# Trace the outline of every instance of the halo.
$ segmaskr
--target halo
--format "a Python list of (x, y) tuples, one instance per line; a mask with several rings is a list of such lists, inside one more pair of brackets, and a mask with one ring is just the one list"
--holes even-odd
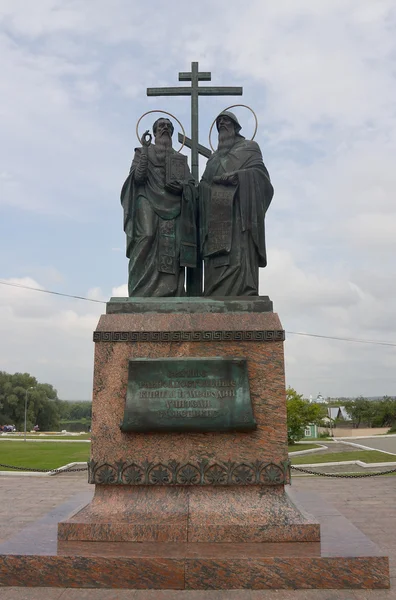
[[(256, 135), (258, 127), (258, 120), (255, 112), (248, 105), (240, 104), (234, 104), (222, 110), (219, 114), (228, 110), (232, 108), (238, 107), (242, 107), (246, 108), (251, 111), (255, 119), (255, 127), (253, 135), (250, 141), (253, 141)], [(211, 140), (211, 136), (213, 128), (214, 125), (219, 115), (217, 115), (215, 119), (214, 119), (210, 128), (209, 135), (209, 143), (211, 148), (214, 153), (216, 151), (215, 150), (212, 145)]]
[(181, 122), (172, 114), (166, 111), (157, 109), (155, 110), (151, 110), (146, 112), (141, 116), (137, 122), (136, 127), (136, 134), (139, 141), (142, 145), (143, 145), (142, 141), (139, 135), (138, 128), (141, 120), (147, 115), (153, 113), (159, 113), (166, 114), (176, 120), (180, 127), (181, 127), (183, 134), (183, 142), (180, 148), (177, 152), (180, 153), (183, 148), (185, 144), (186, 136), (184, 128)]

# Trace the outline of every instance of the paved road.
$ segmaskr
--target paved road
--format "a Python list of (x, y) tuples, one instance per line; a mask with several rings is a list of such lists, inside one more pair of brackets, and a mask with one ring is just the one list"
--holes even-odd
[[(317, 443), (323, 445), (326, 447), (320, 450), (317, 450), (313, 453), (308, 453), (304, 455), (307, 459), (306, 462), (309, 463), (309, 457), (313, 455), (318, 455), (323, 454), (334, 453), (351, 452), (351, 450), (355, 451), (359, 451), (359, 448), (352, 448), (352, 447), (337, 441), (329, 441), (325, 440), (324, 442), (320, 441)], [(301, 449), (298, 445), (298, 449), (304, 450), (304, 447), (301, 443)], [(291, 452), (290, 456), (294, 455)]]
[(376, 450), (381, 450), (392, 453), (396, 455), (396, 435), (394, 436), (380, 436), (365, 438), (352, 439), (350, 438), (342, 440), (345, 441), (350, 441), (357, 444), (363, 445)]
[[(171, 600), (396, 600), (396, 477), (380, 477), (375, 479), (347, 480), (337, 480), (300, 478), (292, 483), (296, 490), (312, 491), (321, 495), (376, 543), (390, 557), (391, 575), (391, 590), (369, 590), (274, 590), (252, 591), (247, 590), (217, 591), (171, 591), (151, 590), (147, 591), (125, 590), (92, 590), (52, 588), (0, 588), (0, 600)], [(56, 506), (82, 491), (93, 490), (86, 482), (86, 473), (62, 479), (62, 475), (46, 479), (26, 477), (0, 477), (0, 538), (5, 539), (46, 513)]]

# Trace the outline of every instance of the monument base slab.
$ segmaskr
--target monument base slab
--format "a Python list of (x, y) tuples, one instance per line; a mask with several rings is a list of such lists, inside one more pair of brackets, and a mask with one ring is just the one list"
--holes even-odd
[(321, 542), (230, 543), (160, 542), (88, 542), (56, 541), (57, 523), (60, 519), (66, 519), (72, 509), (76, 509), (90, 500), (90, 494), (80, 494), (0, 545), (0, 586), (98, 588), (199, 590), (217, 589), (377, 589), (389, 587), (389, 560), (370, 540), (344, 517), (321, 498), (312, 494), (292, 493), (293, 502), (309, 512), (321, 523)]
[(248, 542), (320, 542), (320, 524), (296, 506), (282, 486), (272, 488), (256, 486), (212, 487), (177, 487), (121, 486), (111, 486), (97, 485), (93, 501), (66, 521), (58, 524), (58, 539), (63, 541), (124, 542), (237, 543)]

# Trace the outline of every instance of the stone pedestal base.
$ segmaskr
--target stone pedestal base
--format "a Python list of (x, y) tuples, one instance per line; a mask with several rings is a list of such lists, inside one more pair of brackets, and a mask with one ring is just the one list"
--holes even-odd
[[(268, 298), (234, 299), (125, 299), (111, 300), (94, 333), (95, 355), (91, 457), (88, 481), (96, 486), (94, 500), (69, 518), (70, 510), (59, 519), (57, 547), (53, 524), (47, 546), (42, 525), (31, 533), (32, 550), (28, 553), (25, 533), (22, 544), (10, 542), (0, 546), (0, 585), (157, 589), (378, 588), (389, 586), (389, 560), (342, 516), (308, 501), (308, 513), (283, 488), (290, 482), (290, 464), (288, 460), (283, 341), (285, 334)], [(191, 360), (198, 368), (166, 372), (166, 380), (150, 376), (130, 398), (143, 414), (154, 409), (150, 398), (162, 398), (161, 415), (176, 390), (180, 403), (171, 404), (172, 411), (181, 410), (178, 419), (194, 418), (196, 392), (201, 377), (211, 398), (216, 398), (215, 375), (198, 369), (206, 359), (245, 362), (248, 381), (242, 390), (244, 401), (250, 402), (256, 430), (199, 426), (192, 432), (187, 428), (135, 429), (136, 413), (128, 411), (128, 427), (121, 427), (134, 370), (142, 359), (158, 359), (176, 364), (180, 358)], [(237, 392), (238, 378), (224, 377), (218, 383), (232, 400), (221, 405), (225, 421), (241, 398)], [(202, 418), (212, 418), (217, 405), (209, 400), (209, 410), (199, 411)]]
[[(228, 589), (376, 589), (389, 587), (389, 560), (372, 542), (337, 511), (320, 498), (300, 493), (293, 496), (293, 503), (302, 513), (307, 509), (321, 524), (321, 542), (214, 543), (210, 542), (94, 542), (56, 541), (56, 522), (67, 518), (73, 503), (69, 501), (0, 545), (0, 586), (147, 589), (192, 590)], [(75, 509), (83, 503), (80, 495), (74, 502)]]
[[(59, 540), (136, 542), (227, 543), (319, 541), (319, 525), (298, 510), (285, 492), (284, 485), (290, 482), (290, 464), (288, 458), (283, 344), (284, 331), (268, 297), (244, 299), (112, 299), (94, 332), (95, 350), (91, 456), (88, 481), (96, 486), (94, 501), (68, 521), (59, 524)], [(180, 412), (182, 425), (178, 430), (125, 430), (119, 426), (124, 420), (127, 392), (143, 415), (153, 410), (153, 397), (160, 397), (161, 413), (170, 402), (174, 413)], [(192, 433), (187, 427), (194, 412), (202, 412), (210, 422), (219, 392), (226, 393), (222, 410), (226, 421), (237, 403), (247, 402), (257, 426), (252, 430), (199, 428)], [(165, 369), (166, 373), (145, 375), (143, 387), (131, 392), (130, 379), (142, 366), (140, 361), (165, 359), (175, 366), (181, 358), (192, 361), (193, 369)], [(238, 388), (238, 378), (229, 371), (214, 386), (215, 374), (201, 367), (211, 360), (227, 361), (240, 360), (246, 364), (246, 379), (241, 396), (233, 390)], [(198, 410), (202, 389), (207, 395), (208, 412)], [(133, 422), (134, 413), (131, 409), (127, 421)]]
[(66, 521), (58, 524), (58, 539), (71, 541), (130, 542), (232, 543), (267, 542), (320, 542), (319, 524), (295, 505), (282, 486), (271, 489), (257, 486), (247, 487), (173, 487), (138, 487), (133, 489), (120, 486), (97, 486), (93, 501)]

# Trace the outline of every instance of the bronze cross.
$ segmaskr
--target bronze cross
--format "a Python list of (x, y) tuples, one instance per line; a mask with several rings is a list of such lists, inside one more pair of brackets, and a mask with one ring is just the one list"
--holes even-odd
[[(198, 98), (199, 95), (214, 96), (243, 95), (243, 87), (218, 87), (214, 86), (206, 87), (199, 87), (199, 81), (211, 81), (211, 72), (199, 72), (198, 62), (191, 62), (191, 72), (179, 72), (179, 81), (191, 81), (191, 86), (155, 88), (147, 88), (147, 96), (191, 96), (191, 138), (186, 138), (185, 145), (191, 149), (191, 170), (192, 174), (197, 184), (199, 179), (199, 153), (208, 158), (211, 153), (209, 149), (199, 144)], [(202, 266), (201, 261), (196, 269), (187, 269), (187, 296), (202, 296)]]

